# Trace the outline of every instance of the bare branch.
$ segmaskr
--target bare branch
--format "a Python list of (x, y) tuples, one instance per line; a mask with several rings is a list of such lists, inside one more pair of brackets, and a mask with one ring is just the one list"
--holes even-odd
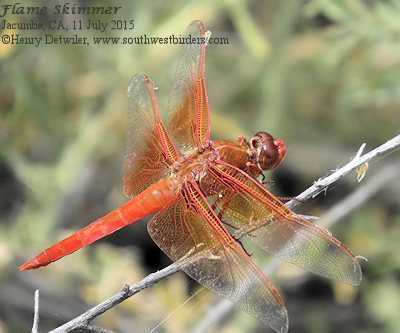
[(161, 270), (150, 274), (139, 282), (131, 286), (126, 284), (122, 290), (108, 299), (97, 305), (81, 315), (61, 326), (49, 332), (50, 333), (59, 333), (68, 332), (74, 329), (87, 326), (89, 322), (101, 314), (112, 308), (118, 304), (142, 290), (151, 286), (163, 279), (179, 271), (180, 269), (179, 264), (174, 263)]
[(34, 299), (34, 316), (32, 330), (31, 332), (34, 333), (39, 333), (39, 290), (35, 290)]
[[(118, 293), (84, 313), (78, 317), (59, 327), (49, 333), (55, 333), (68, 332), (74, 329), (86, 326), (96, 317), (140, 291), (179, 271), (181, 267), (175, 263), (163, 269), (149, 275), (138, 283), (131, 286), (127, 285)], [(367, 162), (394, 151), (400, 147), (400, 135), (399, 135), (361, 157), (362, 149), (360, 149), (356, 156), (346, 165), (338, 169), (330, 175), (317, 181), (309, 188), (296, 197), (295, 200), (291, 200), (286, 204), (289, 208), (293, 209), (299, 206), (300, 204), (324, 191), (327, 187), (358, 167)], [(214, 313), (213, 322), (201, 323), (197, 328), (196, 332), (204, 332), (203, 328), (208, 327), (219, 320), (224, 314), (231, 311), (232, 303), (224, 300), (217, 311)], [(279, 259), (273, 259), (264, 271), (268, 275), (272, 275), (278, 268), (281, 262)], [(348, 205), (347, 211), (349, 212), (368, 198), (365, 196), (363, 200), (358, 200), (357, 204)], [(383, 186), (384, 182), (380, 182), (380, 186), (373, 186), (374, 190), (369, 192), (370, 196)], [(330, 218), (329, 223), (333, 223), (336, 219), (343, 217), (343, 215), (336, 214), (334, 219)], [(386, 177), (385, 182), (391, 179)], [(354, 193), (358, 193), (360, 190)]]
[(326, 228), (330, 227), (342, 219), (350, 213), (362, 205), (380, 190), (390, 182), (391, 182), (398, 177), (400, 168), (400, 160), (398, 159), (393, 162), (383, 167), (377, 172), (366, 182), (345, 198), (329, 209), (320, 220), (319, 225)]
[(293, 209), (299, 206), (301, 202), (317, 196), (320, 193), (325, 191), (329, 185), (330, 185), (346, 175), (361, 165), (372, 160), (384, 155), (388, 154), (392, 152), (400, 147), (400, 134), (385, 143), (366, 154), (361, 156), (360, 151), (362, 151), (364, 147), (364, 143), (361, 147), (355, 157), (348, 163), (342, 167), (336, 170), (330, 175), (317, 181), (310, 187), (295, 198), (297, 200), (292, 200), (287, 203), (286, 206)]
[(89, 331), (87, 330), (97, 333), (114, 333), (113, 331), (99, 327), (95, 325), (89, 324), (88, 324), (84, 327), (81, 328), (87, 331)]

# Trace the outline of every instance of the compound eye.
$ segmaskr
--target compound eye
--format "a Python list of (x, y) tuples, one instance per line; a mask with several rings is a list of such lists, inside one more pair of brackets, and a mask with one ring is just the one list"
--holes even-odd
[(279, 139), (275, 139), (268, 133), (260, 131), (252, 138), (251, 143), (252, 147), (257, 150), (259, 167), (264, 171), (272, 169), (276, 167), (280, 163), (284, 156), (286, 149), (283, 142)]
[(251, 144), (254, 149), (260, 148), (263, 144), (264, 142), (269, 141), (273, 142), (273, 137), (269, 133), (262, 131), (258, 131), (254, 136), (251, 141)]
[(259, 164), (262, 170), (266, 171), (271, 169), (275, 167), (279, 158), (279, 153), (277, 148), (275, 145), (273, 140), (269, 140), (263, 142), (259, 156)]

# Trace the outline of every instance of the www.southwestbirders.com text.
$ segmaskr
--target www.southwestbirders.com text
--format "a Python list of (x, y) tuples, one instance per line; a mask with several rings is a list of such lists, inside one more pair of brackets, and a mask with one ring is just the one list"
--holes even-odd
[(89, 46), (91, 40), (94, 45), (116, 45), (120, 44), (125, 45), (143, 45), (162, 44), (166, 45), (185, 44), (203, 44), (205, 43), (217, 45), (225, 45), (229, 44), (228, 38), (218, 37), (211, 38), (195, 37), (190, 36), (182, 37), (176, 37), (174, 34), (167, 37), (148, 37), (147, 35), (143, 35), (136, 37), (82, 37), (77, 34), (70, 36), (44, 34), (44, 36), (36, 37), (25, 37), (19, 34), (3, 34), (0, 40), (0, 44), (23, 45), (30, 45), (37, 47), (40, 45), (84, 45)]

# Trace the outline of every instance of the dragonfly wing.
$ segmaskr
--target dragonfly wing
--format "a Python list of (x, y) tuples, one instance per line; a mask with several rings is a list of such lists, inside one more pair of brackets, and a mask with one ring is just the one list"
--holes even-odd
[(124, 192), (128, 197), (132, 197), (138, 194), (157, 181), (169, 173), (168, 166), (177, 160), (178, 154), (167, 132), (160, 116), (159, 109), (153, 86), (149, 78), (145, 74), (141, 73), (134, 76), (131, 80), (128, 90), (129, 101), (128, 124), (128, 139), (127, 150), (124, 160), (124, 171), (123, 188)]
[(148, 225), (149, 233), (155, 242), (172, 260), (181, 262), (183, 270), (194, 279), (216, 293), (229, 299), (251, 315), (263, 321), (278, 332), (287, 332), (288, 326), (287, 311), (279, 294), (270, 282), (228, 232), (219, 220), (195, 183), (189, 183), (184, 190), (184, 195), (180, 194), (164, 209), (155, 215)]
[(206, 193), (210, 192), (207, 188), (212, 188), (215, 193), (216, 183), (220, 184), (218, 188), (221, 195), (213, 204), (219, 217), (225, 223), (234, 227), (239, 238), (245, 235), (263, 249), (287, 261), (321, 276), (343, 281), (355, 285), (360, 283), (362, 275), (359, 263), (350, 250), (326, 230), (307, 221), (294, 213), (256, 181), (244, 172), (222, 161), (218, 161), (218, 164), (210, 167), (209, 179), (204, 179), (201, 186)]
[(168, 123), (171, 134), (181, 154), (197, 148), (205, 141), (209, 140), (210, 132), (210, 114), (204, 76), (205, 66), (205, 60), (206, 36), (203, 25), (200, 21), (194, 21), (189, 25), (186, 36), (191, 39), (191, 43), (184, 44), (182, 52), (178, 61), (174, 82), (168, 106)]

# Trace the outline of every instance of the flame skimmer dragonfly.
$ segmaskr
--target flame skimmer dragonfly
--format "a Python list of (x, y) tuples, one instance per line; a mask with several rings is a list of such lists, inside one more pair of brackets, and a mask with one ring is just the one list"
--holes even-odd
[[(288, 315), (282, 298), (269, 280), (259, 269), (243, 248), (239, 238), (247, 237), (263, 249), (318, 275), (358, 285), (362, 275), (359, 263), (350, 250), (327, 231), (307, 221), (287, 208), (283, 203), (266, 189), (258, 179), (263, 172), (275, 168), (283, 159), (286, 149), (282, 141), (265, 132), (259, 132), (249, 141), (240, 136), (239, 141), (210, 141), (210, 113), (204, 76), (206, 40), (208, 36), (201, 22), (195, 20), (188, 28), (187, 35), (195, 39), (196, 44), (185, 45), (178, 64), (168, 110), (170, 135), (162, 121), (152, 82), (144, 73), (133, 76), (129, 86), (129, 117), (128, 146), (124, 162), (124, 193), (131, 199), (120, 207), (52, 246), (20, 267), (21, 271), (44, 266), (65, 256), (148, 215), (156, 213), (148, 225), (148, 231), (155, 242), (172, 260), (180, 262), (184, 271), (194, 279), (216, 293), (229, 299), (250, 314), (266, 323), (277, 332), (288, 332)], [(227, 230), (235, 230), (236, 238)]]

